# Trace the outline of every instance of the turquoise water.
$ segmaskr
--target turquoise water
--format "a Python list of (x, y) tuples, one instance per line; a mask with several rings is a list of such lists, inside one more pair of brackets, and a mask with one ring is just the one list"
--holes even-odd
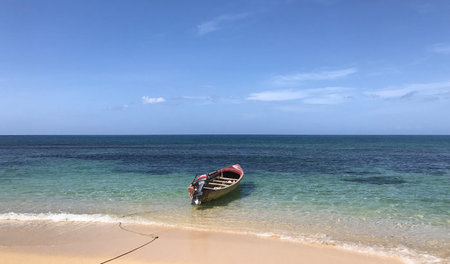
[[(276, 236), (287, 240), (334, 244), (354, 250), (400, 256), (412, 262), (423, 263), (450, 262), (450, 136), (0, 136), (0, 220), (109, 221), (128, 221), (207, 229), (220, 229), (225, 231), (251, 233), (262, 236)], [(194, 175), (218, 169), (238, 162), (245, 171), (245, 177), (239, 188), (222, 199), (197, 207), (191, 207), (186, 189)]]

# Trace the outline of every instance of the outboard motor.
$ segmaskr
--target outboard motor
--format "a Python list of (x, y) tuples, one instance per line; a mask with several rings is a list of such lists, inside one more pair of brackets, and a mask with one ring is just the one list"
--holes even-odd
[[(195, 179), (191, 185), (192, 186), (194, 190), (193, 191), (192, 200), (191, 204), (197, 204), (197, 205), (201, 204), (201, 203), (200, 199), (203, 194), (203, 187), (206, 183), (207, 177), (208, 179), (207, 175), (201, 175), (201, 176)], [(191, 189), (190, 192), (192, 191)]]
[(192, 200), (191, 204), (194, 205), (200, 205), (201, 201), (200, 200), (203, 194), (203, 188), (205, 184), (218, 175), (216, 172), (212, 172), (214, 173), (205, 174), (198, 177), (199, 178), (194, 178), (193, 182), (191, 184), (188, 188), (189, 192), (192, 196)]

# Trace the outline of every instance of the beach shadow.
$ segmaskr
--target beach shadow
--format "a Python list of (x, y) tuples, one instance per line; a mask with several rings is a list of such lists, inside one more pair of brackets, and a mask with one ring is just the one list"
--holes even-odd
[(240, 183), (238, 187), (234, 190), (220, 198), (217, 199), (206, 203), (203, 203), (199, 206), (195, 206), (196, 209), (201, 210), (205, 210), (213, 208), (213, 207), (226, 206), (231, 202), (240, 199), (242, 199), (248, 196), (255, 190), (256, 186), (253, 182), (246, 182), (244, 183)]

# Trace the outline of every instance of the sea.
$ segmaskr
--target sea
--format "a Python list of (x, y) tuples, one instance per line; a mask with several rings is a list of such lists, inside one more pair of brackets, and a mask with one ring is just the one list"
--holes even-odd
[[(407, 263), (450, 263), (450, 136), (317, 136), (295, 135), (143, 135), (139, 136), (0, 136), (0, 222), (18, 221), (31, 224), (36, 221), (114, 222), (154, 225), (245, 234), (303, 243), (331, 245), (344, 249), (387, 256), (399, 256)], [(186, 189), (195, 176), (239, 163), (246, 174), (237, 190), (217, 200), (197, 206), (192, 206)]]

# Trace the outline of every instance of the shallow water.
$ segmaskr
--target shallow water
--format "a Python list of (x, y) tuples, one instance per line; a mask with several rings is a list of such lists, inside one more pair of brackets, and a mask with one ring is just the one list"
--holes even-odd
[[(119, 218), (124, 220), (209, 229), (221, 228), (226, 231), (255, 233), (264, 236), (276, 235), (283, 239), (321, 243), (325, 242), (356, 250), (399, 255), (419, 263), (447, 262), (450, 258), (450, 136), (0, 136), (0, 220), (17, 219), (24, 221), (37, 219), (58, 220), (115, 221)], [(191, 207), (186, 189), (195, 174), (204, 173), (234, 164), (240, 163), (245, 172), (244, 180), (236, 191), (219, 200), (197, 207)]]

